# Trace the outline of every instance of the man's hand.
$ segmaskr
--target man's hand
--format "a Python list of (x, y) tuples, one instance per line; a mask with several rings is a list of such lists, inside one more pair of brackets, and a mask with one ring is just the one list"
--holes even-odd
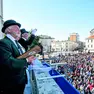
[(26, 57), (27, 63), (32, 64), (32, 61), (36, 59), (35, 58), (34, 56), (29, 56), (27, 59)]

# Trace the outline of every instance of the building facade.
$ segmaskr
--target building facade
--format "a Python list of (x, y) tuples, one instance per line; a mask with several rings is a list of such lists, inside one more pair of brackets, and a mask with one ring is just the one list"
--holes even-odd
[(73, 41), (65, 40), (67, 41), (53, 41), (51, 44), (51, 51), (61, 52), (62, 50), (62, 52), (65, 51), (72, 51), (76, 48), (78, 47), (78, 43), (77, 43)]
[(86, 45), (85, 49), (88, 53), (88, 51), (93, 52), (94, 52), (94, 35), (91, 36), (87, 38), (86, 37), (85, 43), (85, 47)]
[(71, 34), (70, 35), (69, 40), (71, 41), (75, 41), (75, 42), (79, 41), (79, 37), (78, 33), (73, 33)]
[(55, 39), (50, 37), (51, 36), (43, 35), (38, 36), (40, 37), (39, 41), (43, 46), (43, 51), (46, 52), (51, 52), (51, 42)]
[(62, 51), (62, 41), (55, 41), (55, 40), (51, 42), (51, 51), (53, 52), (57, 51), (58, 52)]
[(94, 52), (94, 30), (93, 28), (90, 32), (90, 35), (87, 39), (86, 37), (85, 44), (85, 51), (87, 52), (91, 51), (89, 52)]

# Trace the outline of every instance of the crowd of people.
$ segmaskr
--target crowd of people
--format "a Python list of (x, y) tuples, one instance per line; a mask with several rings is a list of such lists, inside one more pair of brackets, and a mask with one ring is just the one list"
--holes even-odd
[(62, 55), (59, 54), (58, 56), (53, 56), (51, 62), (52, 63), (57, 63), (64, 62), (64, 55), (60, 54)]
[(69, 55), (71, 54), (67, 55), (63, 55), (63, 59), (66, 63), (65, 65), (59, 66), (58, 67), (57, 71), (62, 74), (65, 74), (65, 78), (77, 89), (82, 93), (80, 94), (94, 94), (94, 63), (93, 58), (94, 60), (94, 54), (92, 53), (85, 53), (81, 54), (83, 53), (77, 53), (79, 54)]

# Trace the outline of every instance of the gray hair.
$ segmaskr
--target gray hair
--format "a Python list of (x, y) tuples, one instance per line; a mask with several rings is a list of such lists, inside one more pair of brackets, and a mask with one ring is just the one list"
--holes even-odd
[(9, 26), (9, 27), (5, 29), (5, 34), (8, 34), (9, 33), (9, 29), (13, 28), (11, 27), (13, 26)]

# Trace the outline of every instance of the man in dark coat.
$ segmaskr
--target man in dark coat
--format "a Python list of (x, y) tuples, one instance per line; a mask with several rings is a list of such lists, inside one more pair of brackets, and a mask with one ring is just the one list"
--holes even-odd
[(30, 38), (28, 33), (30, 32), (26, 31), (24, 28), (20, 30), (21, 32), (21, 38), (19, 39), (19, 43), (24, 47), (26, 51), (28, 50), (28, 46), (32, 44), (33, 40), (35, 39), (35, 35), (33, 34), (30, 35)]
[(24, 89), (25, 85), (27, 82), (26, 69), (27, 65), (32, 63), (32, 60), (34, 60), (34, 56), (31, 56), (27, 58), (21, 59), (17, 59), (18, 56), (22, 54), (22, 52), (20, 48), (18, 46), (19, 42), (18, 44), (16, 43), (20, 38), (21, 34), (20, 30), (21, 24), (20, 24), (13, 20), (8, 20), (6, 21), (5, 21), (3, 25), (2, 32), (5, 33), (6, 36), (2, 39), (0, 41), (0, 94), (23, 94)]
[[(27, 51), (29, 46), (32, 45), (32, 44), (35, 38), (36, 40), (37, 36), (35, 36), (35, 31), (36, 33), (37, 29), (32, 30), (32, 32), (30, 36), (29, 35), (28, 33), (30, 32), (26, 31), (24, 28), (20, 30), (21, 32), (21, 38), (19, 39), (19, 43), (24, 47), (25, 51)], [(36, 43), (38, 44), (34, 44), (34, 46), (37, 45), (40, 47), (41, 51), (38, 53), (42, 55), (43, 53), (43, 47), (41, 43)]]

